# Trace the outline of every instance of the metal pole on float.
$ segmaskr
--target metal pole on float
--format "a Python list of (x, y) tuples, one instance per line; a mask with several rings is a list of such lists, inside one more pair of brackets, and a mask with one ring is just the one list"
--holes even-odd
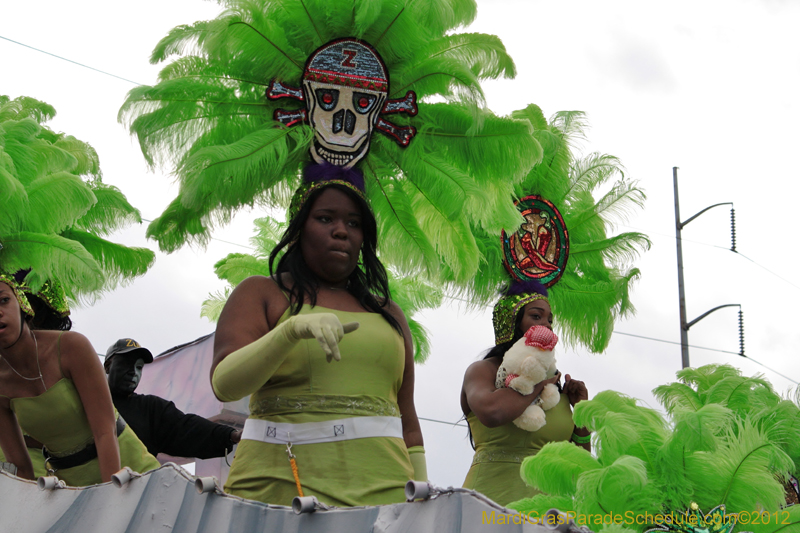
[(682, 223), (680, 217), (677, 171), (679, 167), (673, 167), (676, 237), (679, 296), (681, 345), (682, 369), (690, 366), (689, 358), (688, 331), (690, 327), (716, 310), (726, 307), (736, 306), (740, 307), (739, 316), (740, 342), (740, 355), (744, 356), (743, 322), (741, 304), (726, 304), (713, 308), (691, 322), (687, 321), (682, 250), (682, 229), (690, 222), (705, 212), (715, 207), (723, 205), (731, 205), (731, 230), (732, 240), (731, 251), (736, 252), (735, 231), (735, 213), (732, 202), (727, 202), (715, 204), (700, 211)]

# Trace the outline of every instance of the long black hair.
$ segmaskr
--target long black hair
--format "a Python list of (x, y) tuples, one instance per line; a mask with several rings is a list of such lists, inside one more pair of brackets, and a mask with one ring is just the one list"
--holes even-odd
[[(72, 322), (68, 315), (63, 316), (51, 307), (46, 300), (25, 289), (24, 293), (34, 313), (33, 317), (23, 312), (24, 319), (32, 330), (52, 330), (69, 331), (72, 327)], [(22, 285), (30, 270), (26, 269), (15, 272), (13, 276), (17, 283)]]
[[(364, 308), (379, 314), (396, 330), (403, 335), (400, 324), (386, 309), (390, 301), (388, 279), (385, 268), (377, 256), (377, 224), (373, 213), (364, 199), (346, 186), (333, 183), (313, 191), (297, 213), (291, 220), (281, 239), (272, 250), (269, 257), (270, 273), (280, 288), (289, 294), (291, 314), (295, 315), (299, 313), (307, 296), (312, 307), (316, 305), (317, 293), (320, 287), (319, 281), (308, 266), (302, 254), (300, 243), (303, 228), (310, 215), (311, 207), (325, 189), (334, 188), (348, 195), (360, 209), (362, 216), (363, 243), (361, 249), (361, 261), (348, 278), (346, 290), (353, 295)], [(283, 281), (283, 273), (289, 274), (294, 282), (290, 288)], [(276, 258), (285, 248), (285, 252), (275, 265)]]
[(34, 316), (25, 315), (31, 330), (52, 330), (69, 331), (72, 327), (72, 322), (69, 316), (65, 317), (56, 312), (43, 300), (34, 294), (27, 293), (26, 296), (34, 312)]

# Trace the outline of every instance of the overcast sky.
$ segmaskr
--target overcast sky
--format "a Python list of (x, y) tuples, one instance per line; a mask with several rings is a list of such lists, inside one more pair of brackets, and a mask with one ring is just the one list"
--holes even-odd
[[(672, 167), (679, 167), (682, 220), (714, 203), (733, 202), (737, 211), (737, 254), (730, 252), (730, 216), (728, 207), (713, 208), (684, 229), (684, 257), (688, 316), (690, 320), (720, 304), (742, 304), (748, 359), (724, 352), (739, 352), (736, 308), (722, 309), (693, 326), (689, 333), (691, 348), (691, 364), (731, 363), (748, 375), (761, 372), (782, 392), (800, 382), (800, 344), (795, 207), (800, 191), (797, 157), (800, 81), (800, 3), (779, 0), (673, 1), (669, 2), (493, 0), (479, 2), (479, 18), (469, 30), (500, 35), (518, 66), (518, 78), (485, 84), (490, 109), (502, 115), (536, 102), (548, 116), (560, 110), (585, 110), (591, 125), (583, 151), (600, 151), (620, 157), (630, 178), (638, 180), (648, 195), (647, 207), (617, 229), (648, 233), (654, 245), (637, 263), (643, 274), (633, 293), (637, 316), (619, 323), (606, 354), (592, 356), (581, 349), (557, 352), (560, 370), (586, 382), (591, 394), (607, 389), (618, 390), (658, 408), (650, 390), (673, 379), (681, 364), (679, 326)], [(177, 193), (168, 172), (149, 173), (136, 144), (116, 121), (117, 112), (132, 83), (11, 43), (10, 39), (138, 83), (152, 84), (160, 67), (148, 64), (149, 51), (170, 28), (217, 15), (219, 5), (198, 0), (140, 1), (132, 5), (96, 0), (19, 2), (3, 1), (0, 29), (0, 94), (34, 97), (52, 104), (59, 113), (49, 126), (91, 143), (99, 153), (105, 182), (118, 186), (149, 221), (156, 217)], [(246, 252), (256, 212), (242, 212), (231, 225), (216, 232), (207, 249), (185, 249), (171, 255), (158, 254), (154, 269), (130, 285), (106, 295), (93, 307), (73, 311), (75, 329), (87, 335), (100, 353), (121, 336), (131, 336), (156, 353), (211, 332), (215, 327), (199, 316), (201, 301), (224, 285), (213, 275), (212, 264), (230, 252)], [(456, 422), (460, 416), (458, 397), (464, 370), (493, 340), (490, 311), (466, 313), (454, 301), (439, 310), (425, 313), (421, 318), (432, 334), (433, 355), (418, 371), (416, 398), (419, 417)], [(464, 428), (422, 421), (431, 480), (438, 485), (460, 485), (472, 459)], [(146, 224), (113, 236), (120, 243), (156, 248), (144, 238)]]

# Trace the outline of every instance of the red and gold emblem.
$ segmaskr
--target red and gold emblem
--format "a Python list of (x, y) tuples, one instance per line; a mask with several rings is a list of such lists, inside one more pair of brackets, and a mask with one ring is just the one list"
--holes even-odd
[(569, 236), (561, 214), (551, 202), (536, 195), (530, 195), (519, 200), (516, 204), (525, 220), (517, 232), (507, 235), (504, 230), (501, 234), (505, 266), (514, 279), (520, 280), (531, 279), (537, 280), (548, 287), (556, 283), (563, 273), (569, 253)]

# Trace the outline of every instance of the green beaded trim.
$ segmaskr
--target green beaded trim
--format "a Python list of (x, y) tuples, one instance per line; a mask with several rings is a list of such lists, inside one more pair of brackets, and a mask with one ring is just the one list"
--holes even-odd
[(493, 312), (493, 321), (496, 345), (509, 341), (513, 339), (516, 322), (517, 314), (527, 304), (537, 300), (543, 300), (549, 302), (546, 296), (536, 293), (528, 293), (514, 295), (504, 296), (495, 304)]
[(521, 463), (527, 457), (536, 453), (535, 450), (530, 450), (526, 449), (517, 451), (499, 448), (481, 448), (474, 455), (472, 465), (483, 463), (499, 462), (514, 463)]
[(366, 202), (366, 198), (364, 192), (348, 181), (342, 180), (333, 179), (329, 180), (322, 180), (311, 183), (304, 182), (295, 192), (292, 198), (289, 209), (289, 220), (292, 220), (302, 208), (309, 196), (315, 191), (321, 188), (334, 184), (344, 186), (356, 193), (362, 199)]
[(15, 296), (23, 312), (29, 316), (34, 316), (34, 312), (23, 290), (13, 277), (4, 273), (0, 273), (0, 282), (8, 284)]
[(400, 417), (399, 408), (396, 403), (380, 397), (361, 395), (356, 396), (336, 395), (298, 395), (294, 396), (279, 396), (264, 398), (251, 397), (250, 412), (253, 417), (264, 417), (302, 412), (309, 413), (319, 413), (342, 414), (350, 416), (387, 416)]
[(574, 443), (579, 444), (587, 444), (591, 442), (591, 435), (583, 436), (577, 435), (577, 434), (573, 432), (571, 439)]

